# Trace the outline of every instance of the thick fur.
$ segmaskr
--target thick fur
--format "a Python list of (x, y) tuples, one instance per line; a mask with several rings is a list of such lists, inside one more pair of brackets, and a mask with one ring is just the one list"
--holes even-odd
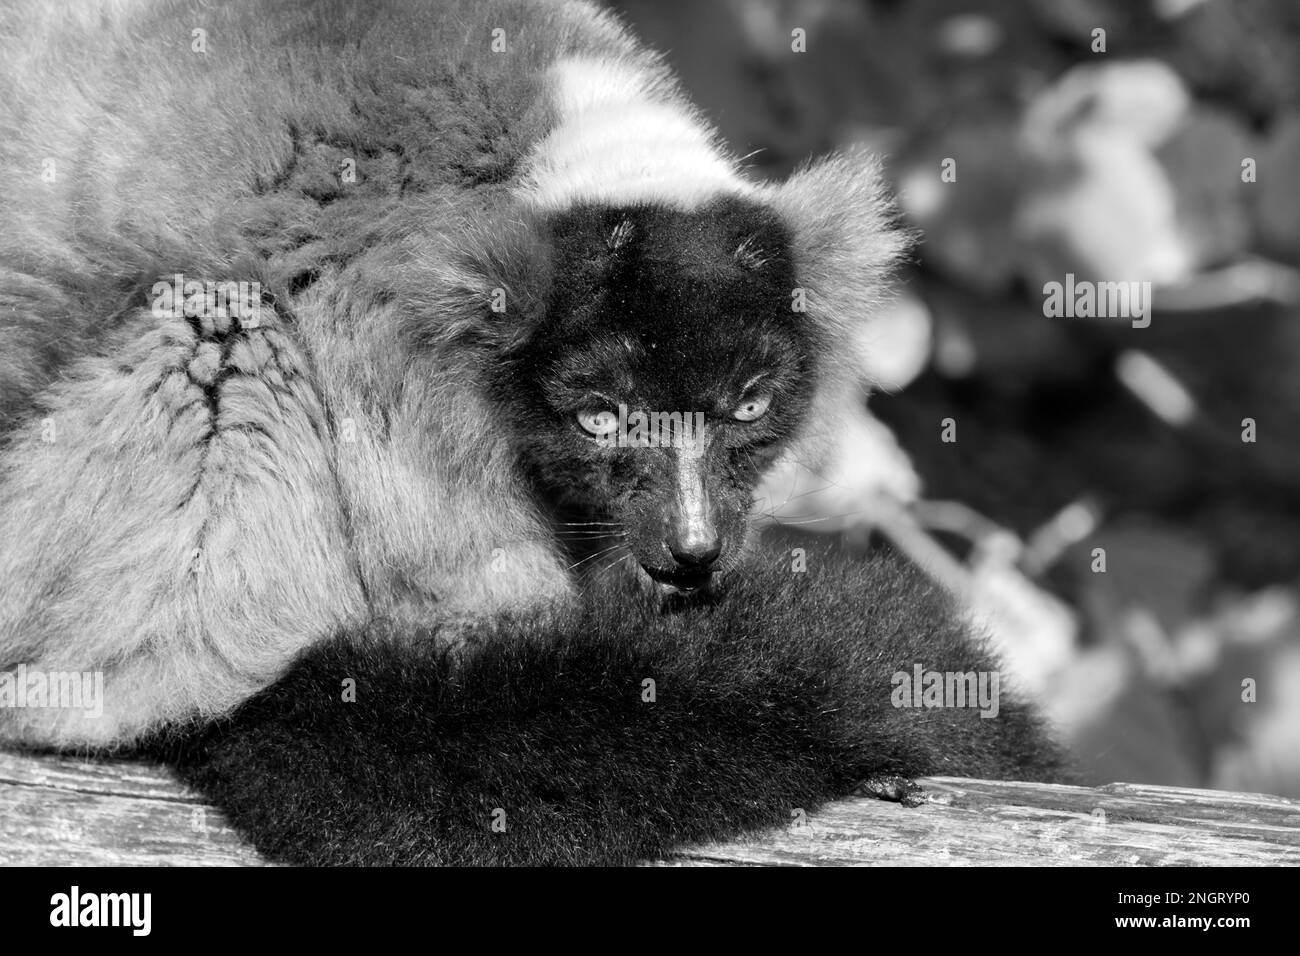
[[(801, 441), (824, 439), (853, 356), (849, 326), (866, 320), (885, 269), (901, 249), (871, 165), (859, 156), (827, 160), (774, 187), (749, 182), (658, 61), (609, 17), (582, 3), (510, 0), (321, 0), (315, 3), (176, 0), (24, 1), (0, 11), (0, 337), (0, 669), (104, 671), (106, 712), (98, 721), (54, 708), (0, 711), (0, 736), (31, 743), (113, 745), (173, 721), (220, 714), (273, 681), (303, 649), (340, 629), (363, 634), (378, 620), (455, 642), (457, 628), (504, 611), (546, 613), (575, 600), (568, 560), (518, 463), (517, 437), (486, 384), (504, 349), (527, 341), (553, 289), (551, 223), (576, 203), (652, 207), (698, 214), (720, 200), (754, 203), (778, 217), (823, 355)], [(152, 284), (178, 273), (191, 280), (260, 282), (264, 319), (258, 323), (157, 316), (149, 307)], [(496, 289), (507, 294), (504, 314), (489, 307)], [(194, 51), (194, 30), (204, 30), (207, 53)]]
[[(789, 824), (798, 808), (807, 811), (875, 776), (948, 774), (1036, 780), (1060, 778), (1063, 769), (1036, 716), (1003, 687), (998, 715), (986, 718), (973, 709), (894, 707), (895, 672), (997, 670), (997, 663), (954, 614), (945, 596), (892, 556), (858, 563), (812, 551), (805, 571), (794, 571), (790, 554), (766, 552), (717, 601), (667, 614), (630, 594), (597, 595), (584, 609), (548, 625), (510, 621), (475, 632), (476, 650), (457, 664), (427, 636), (395, 631), (344, 634), (309, 651), (282, 680), (214, 726), (187, 737), (177, 733), (154, 744), (271, 859), (308, 864), (623, 864), (661, 856), (683, 842), (726, 838), (760, 826)], [(348, 680), (355, 682), (355, 703), (344, 700)]]

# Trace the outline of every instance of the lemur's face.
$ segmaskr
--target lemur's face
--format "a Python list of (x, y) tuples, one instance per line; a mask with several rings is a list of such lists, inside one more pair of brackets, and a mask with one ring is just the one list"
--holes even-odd
[(733, 199), (690, 214), (651, 208), (582, 210), (568, 213), (553, 223), (554, 270), (546, 318), (511, 371), (529, 409), (526, 459), (545, 499), (555, 508), (558, 534), (570, 547), (578, 571), (599, 572), (619, 564), (637, 568), (668, 592), (689, 592), (710, 586), (717, 574), (737, 565), (745, 544), (755, 487), (807, 414), (815, 368), (816, 343), (803, 315), (791, 309), (795, 281), (785, 232), (770, 212)]

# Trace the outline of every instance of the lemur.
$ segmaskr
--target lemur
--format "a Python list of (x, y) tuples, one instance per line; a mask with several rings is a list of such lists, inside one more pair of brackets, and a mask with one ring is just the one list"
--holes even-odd
[[(891, 674), (998, 668), (946, 598), (893, 558), (854, 563), (815, 551), (795, 562), (750, 534), (754, 490), (770, 467), (833, 440), (841, 383), (862, 367), (857, 324), (868, 321), (904, 244), (872, 159), (854, 152), (817, 161), (777, 185), (753, 179), (686, 99), (668, 69), (611, 15), (574, 0), (105, 1), (55, 4), (25, 0), (0, 13), (0, 205), (0, 670), (102, 672), (103, 716), (68, 708), (0, 708), (0, 735), (16, 745), (151, 753), (170, 760), (271, 857), (299, 862), (633, 862), (690, 839), (728, 836), (848, 792), (863, 779), (939, 772), (1042, 778), (1060, 773), (1060, 757), (1030, 707), (1008, 698), (994, 720), (968, 710), (895, 707)], [(670, 423), (659, 436), (626, 432), (650, 420)]]

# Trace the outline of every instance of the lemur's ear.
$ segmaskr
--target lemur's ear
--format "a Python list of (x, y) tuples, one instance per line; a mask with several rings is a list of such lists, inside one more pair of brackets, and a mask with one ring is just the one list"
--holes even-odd
[(537, 221), (514, 206), (503, 204), (502, 208), (488, 211), (476, 210), (449, 228), (440, 229), (416, 254), (424, 279), (423, 288), (412, 288), (404, 316), (416, 339), (430, 345), (483, 347), (497, 354), (523, 345), (543, 315), (553, 273), (553, 250)]
[(796, 171), (785, 183), (770, 188), (769, 202), (790, 230), (796, 276), (805, 298), (807, 314), (826, 331), (833, 347), (846, 361), (853, 362), (855, 326), (867, 320), (886, 290), (890, 272), (911, 243), (911, 236), (897, 224), (895, 208), (884, 187), (878, 160), (864, 152), (851, 151), (815, 162)]

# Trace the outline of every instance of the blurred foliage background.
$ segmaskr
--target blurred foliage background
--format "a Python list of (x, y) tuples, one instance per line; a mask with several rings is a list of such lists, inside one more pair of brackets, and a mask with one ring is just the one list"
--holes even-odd
[[(1300, 5), (1288, 0), (619, 0), (611, 3), (651, 45), (664, 50), (695, 100), (758, 174), (780, 178), (810, 156), (860, 143), (882, 154), (904, 217), (922, 236), (893, 305), (868, 326), (876, 361), (863, 374), (882, 384), (850, 422), (837, 456), (783, 476), (772, 491), (783, 534), (834, 533), (849, 547), (898, 546), (968, 598), (1025, 683), (1042, 695), (1090, 782), (1148, 782), (1300, 795), (1300, 189)], [(1138, 330), (1125, 320), (1045, 318), (1042, 284), (1069, 274), (1098, 281), (1149, 280), (1156, 284), (1152, 325)], [(794, 29), (806, 30), (806, 53), (791, 50)], [(956, 422), (957, 442), (940, 441), (946, 418)], [(955, 182), (941, 179), (943, 160), (954, 159)], [(1255, 442), (1242, 441), (1246, 418), (1255, 420)]]

